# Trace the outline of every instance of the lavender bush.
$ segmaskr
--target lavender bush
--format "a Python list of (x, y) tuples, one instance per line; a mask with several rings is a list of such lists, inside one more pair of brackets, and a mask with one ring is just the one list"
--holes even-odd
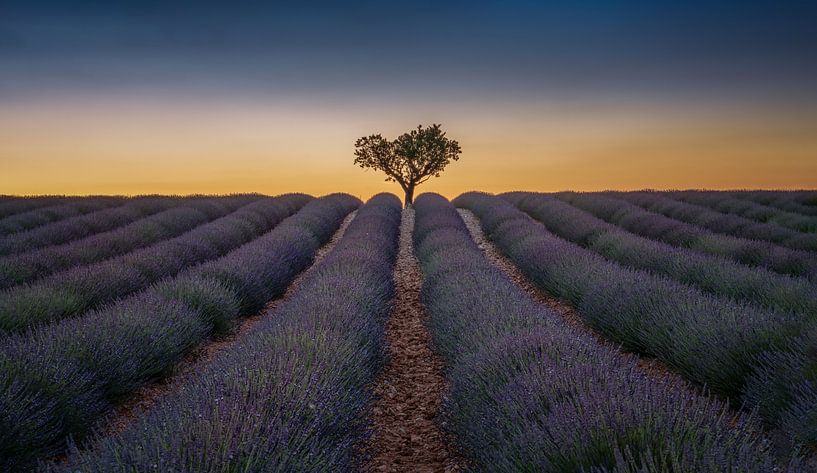
[(192, 199), (187, 201), (185, 205), (169, 209), (136, 221), (115, 230), (104, 232), (61, 245), (56, 245), (38, 249), (20, 254), (0, 257), (0, 285), (2, 289), (29, 282), (61, 270), (93, 263), (124, 254), (160, 241), (172, 238), (203, 224), (230, 213), (247, 204), (243, 199), (218, 198)]
[[(646, 378), (631, 361), (596, 343), (592, 337), (570, 328), (548, 309), (536, 303), (489, 262), (473, 242), (454, 207), (440, 196), (424, 194), (416, 200), (415, 247), (424, 272), (422, 298), (429, 312), (434, 347), (444, 357), (451, 386), (444, 407), (444, 421), (456, 435), (470, 462), (471, 471), (589, 471), (744, 472), (775, 471), (773, 461), (754, 423), (742, 415), (734, 416), (718, 401), (691, 393), (672, 383), (660, 384)], [(478, 196), (460, 197), (461, 203), (482, 201)], [(488, 210), (482, 215), (498, 217)]]
[[(249, 314), (246, 301), (280, 296), (294, 277), (310, 263), (316, 251), (359, 201), (349, 195), (335, 195), (312, 201), (271, 231), (215, 261), (187, 270), (175, 278), (156, 285), (139, 294), (102, 309), (6, 338), (0, 346), (0, 412), (0, 471), (16, 471), (30, 466), (35, 460), (62, 452), (69, 435), (79, 442), (120, 397), (169, 371), (186, 352), (210, 336), (229, 330), (236, 318)], [(252, 284), (243, 284), (249, 275), (253, 275)]]
[[(799, 384), (776, 384), (778, 393), (764, 382), (774, 376), (794, 378), (808, 382), (805, 372), (792, 369), (796, 363), (775, 366), (764, 361), (770, 353), (783, 352), (809, 366), (809, 352), (796, 350), (792, 343), (814, 323), (813, 319), (772, 312), (726, 298), (715, 297), (672, 280), (642, 271), (628, 269), (555, 236), (504, 199), (477, 193), (467, 193), (454, 202), (473, 211), (480, 217), (487, 234), (535, 285), (572, 304), (583, 319), (607, 337), (628, 349), (656, 357), (666, 362), (686, 378), (728, 398), (738, 407), (744, 401), (752, 402), (749, 407), (756, 407), (758, 396), (746, 394), (758, 390), (788, 407), (796, 396)], [(772, 426), (783, 426), (782, 418), (774, 415), (773, 409), (761, 409), (764, 419)], [(794, 435), (793, 442), (807, 442), (795, 432), (781, 430), (781, 435)]]
[(761, 203), (765, 205), (776, 207), (787, 211), (809, 216), (817, 216), (817, 192), (813, 191), (744, 191), (735, 193), (736, 197)]
[(671, 194), (660, 192), (626, 192), (609, 194), (614, 197), (626, 200), (648, 210), (691, 224), (705, 228), (713, 232), (753, 240), (761, 240), (766, 241), (797, 250), (817, 251), (817, 235), (800, 233), (776, 224), (760, 223), (737, 215), (719, 212), (705, 207), (674, 199)]
[(0, 219), (37, 209), (61, 204), (73, 200), (81, 199), (77, 197), (56, 196), (52, 195), (50, 196), (16, 197), (17, 196), (4, 196), (2, 202), (0, 202)]
[(508, 197), (519, 208), (544, 225), (549, 230), (557, 235), (629, 267), (649, 270), (698, 287), (715, 294), (742, 299), (783, 311), (792, 311), (810, 319), (817, 312), (817, 288), (807, 280), (779, 274), (761, 267), (749, 267), (724, 257), (705, 254), (642, 237), (628, 232), (550, 195), (530, 193), (515, 193)]
[(127, 254), (91, 265), (78, 267), (62, 272), (28, 285), (12, 288), (0, 294), (0, 332), (13, 332), (73, 316), (146, 287), (150, 283), (175, 274), (188, 266), (216, 258), (264, 233), (301, 207), (310, 198), (299, 193), (275, 198), (266, 198), (251, 203), (228, 215), (196, 228), (179, 236)]
[(237, 208), (259, 199), (260, 195), (238, 195), (218, 198), (191, 197), (183, 198), (174, 197), (150, 196), (134, 197), (121, 206), (97, 211), (45, 225), (27, 231), (16, 233), (0, 240), (0, 255), (17, 254), (34, 250), (42, 247), (61, 244), (118, 228), (140, 219), (172, 208), (190, 206), (195, 208), (197, 201), (218, 200), (229, 202)]
[(779, 440), (784, 448), (790, 448), (800, 443), (814, 447), (817, 443), (817, 326), (813, 323), (805, 327), (800, 335), (792, 338), (787, 347), (766, 351), (758, 357), (757, 368), (747, 382), (744, 399), (751, 405), (755, 406), (764, 417), (776, 420), (776, 424), (781, 434)]
[(153, 197), (134, 199), (121, 206), (101, 210), (62, 220), (8, 236), (0, 240), (0, 255), (30, 251), (45, 246), (63, 243), (85, 237), (100, 232), (107, 231), (153, 214), (180, 205), (180, 199), (172, 198)]
[(184, 390), (164, 400), (120, 434), (97, 439), (92, 450), (74, 452), (65, 467), (50, 466), (53, 471), (116, 472), (149, 471), (178, 472), (299, 471), (322, 472), (356, 471), (353, 448), (365, 433), (364, 409), (371, 397), (369, 387), (384, 362), (384, 329), (394, 293), (392, 267), (396, 256), (401, 202), (393, 195), (379, 195), (361, 208), (335, 249), (302, 282), (298, 290), (234, 346), (219, 355), (202, 373), (198, 374)]
[(787, 211), (749, 200), (736, 198), (731, 192), (705, 191), (678, 191), (670, 193), (672, 197), (682, 201), (711, 208), (720, 212), (737, 215), (765, 223), (775, 224), (801, 232), (817, 232), (817, 216), (809, 216)]
[(793, 250), (762, 241), (745, 239), (711, 232), (701, 227), (682, 222), (645, 209), (639, 206), (603, 193), (581, 193), (565, 192), (555, 196), (594, 215), (634, 233), (674, 245), (686, 247), (696, 251), (729, 257), (741, 263), (753, 266), (762, 266), (782, 274), (807, 277), (813, 279), (817, 278), (817, 255), (808, 251)]
[(121, 197), (97, 196), (92, 197), (72, 199), (66, 202), (51, 206), (38, 208), (25, 212), (19, 213), (0, 219), (0, 235), (7, 235), (26, 230), (60, 220), (104, 209), (124, 205), (125, 199)]

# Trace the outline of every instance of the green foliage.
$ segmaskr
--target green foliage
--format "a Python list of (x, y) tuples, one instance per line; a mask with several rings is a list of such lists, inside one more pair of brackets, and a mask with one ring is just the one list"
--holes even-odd
[(458, 161), (461, 149), (457, 141), (448, 139), (438, 123), (426, 128), (420, 125), (414, 130), (403, 134), (393, 141), (389, 141), (378, 134), (360, 138), (355, 142), (355, 163), (364, 169), (371, 168), (382, 171), (386, 174), (386, 181), (398, 182), (406, 194), (406, 205), (411, 204), (415, 187), (433, 177), (438, 177), (451, 160)]

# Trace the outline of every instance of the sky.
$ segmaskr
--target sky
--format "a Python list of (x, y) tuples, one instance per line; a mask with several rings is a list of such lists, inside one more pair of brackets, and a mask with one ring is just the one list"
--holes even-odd
[(420, 189), (454, 196), (464, 191), (641, 189), (645, 188), (817, 188), (817, 1), (615, 1), (321, 2), (0, 1), (0, 194), (101, 194), (261, 192), (271, 194), (296, 191), (320, 194), (342, 190), (365, 198), (375, 192), (400, 190), (375, 172), (354, 166), (354, 139), (377, 132), (392, 138), (421, 124), (439, 123), (463, 148), (462, 158)]

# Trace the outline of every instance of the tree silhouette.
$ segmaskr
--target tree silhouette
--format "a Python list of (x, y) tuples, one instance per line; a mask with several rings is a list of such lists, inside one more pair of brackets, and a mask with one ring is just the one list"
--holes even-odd
[(425, 129), (421, 124), (416, 129), (402, 135), (393, 141), (389, 141), (378, 134), (360, 138), (355, 142), (355, 163), (364, 169), (369, 168), (383, 171), (387, 176), (386, 181), (396, 181), (405, 192), (405, 208), (412, 205), (415, 186), (425, 182), (432, 177), (438, 177), (451, 160), (458, 161), (461, 149), (457, 141), (449, 140), (438, 124), (433, 124)]

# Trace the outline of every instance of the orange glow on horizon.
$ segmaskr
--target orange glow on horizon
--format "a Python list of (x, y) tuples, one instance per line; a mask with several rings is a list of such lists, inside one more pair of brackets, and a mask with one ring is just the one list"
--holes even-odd
[(391, 137), (420, 123), (440, 122), (451, 137), (460, 141), (464, 155), (442, 175), (419, 188), (452, 197), (471, 189), (499, 192), (513, 190), (580, 190), (664, 188), (817, 188), (817, 114), (791, 113), (773, 109), (734, 110), (729, 108), (631, 104), (598, 106), (576, 103), (511, 103), (384, 106), (376, 103), (323, 103), (307, 100), (236, 102), (165, 100), (128, 99), (13, 103), (0, 109), (0, 194), (167, 194), (257, 192), (272, 194), (297, 191), (318, 195), (342, 190), (363, 198), (384, 190), (400, 195), (399, 186), (384, 182), (382, 175), (353, 166), (353, 142), (359, 136), (379, 132)]

